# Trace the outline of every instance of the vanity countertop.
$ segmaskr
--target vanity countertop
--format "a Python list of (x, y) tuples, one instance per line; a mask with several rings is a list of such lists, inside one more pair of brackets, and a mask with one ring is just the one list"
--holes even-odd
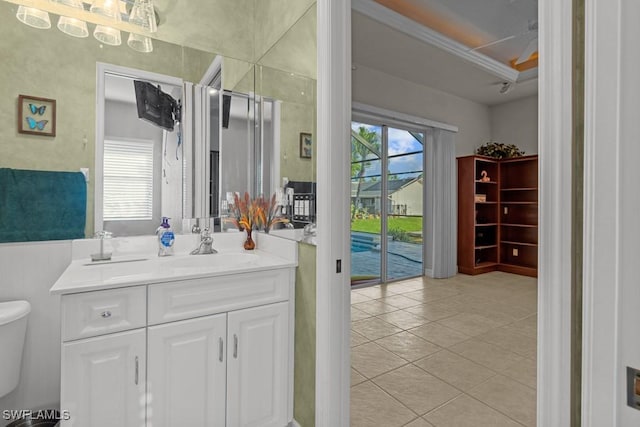
[(234, 248), (222, 249), (216, 254), (201, 255), (177, 254), (173, 256), (159, 257), (154, 253), (147, 252), (115, 254), (109, 262), (92, 262), (89, 257), (75, 258), (50, 289), (50, 295), (60, 295), (124, 287), (176, 281), (270, 270), (282, 268), (295, 268), (297, 264), (297, 252), (286, 247), (296, 242), (288, 242), (283, 238), (267, 242), (263, 236), (261, 243), (265, 248), (250, 251)]

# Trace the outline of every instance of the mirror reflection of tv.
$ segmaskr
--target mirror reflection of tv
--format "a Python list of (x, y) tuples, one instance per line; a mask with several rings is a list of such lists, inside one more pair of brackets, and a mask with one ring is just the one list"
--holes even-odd
[(156, 86), (149, 82), (134, 80), (138, 117), (169, 131), (174, 131), (175, 120), (179, 120), (179, 103), (171, 96), (161, 90), (160, 86)]
[(223, 129), (227, 129), (229, 125), (230, 112), (231, 104), (231, 95), (229, 94), (224, 94), (223, 97), (223, 104), (222, 125)]

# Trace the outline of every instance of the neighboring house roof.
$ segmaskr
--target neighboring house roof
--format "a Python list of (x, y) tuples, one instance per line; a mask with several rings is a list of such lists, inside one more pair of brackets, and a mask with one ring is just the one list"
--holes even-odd
[[(360, 189), (360, 198), (377, 198), (381, 196), (382, 182), (378, 181), (379, 182), (362, 182)], [(416, 181), (421, 181), (423, 177), (417, 177), (415, 178), (407, 178), (388, 181), (387, 187), (390, 195), (394, 193)], [(356, 198), (357, 192), (357, 181), (351, 183), (351, 196)]]

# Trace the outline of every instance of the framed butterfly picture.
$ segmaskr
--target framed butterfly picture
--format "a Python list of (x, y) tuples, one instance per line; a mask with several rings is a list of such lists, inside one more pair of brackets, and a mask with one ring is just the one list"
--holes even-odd
[(24, 95), (19, 95), (18, 100), (18, 132), (25, 134), (38, 135), (54, 137), (56, 134), (56, 101), (52, 99), (43, 98)]

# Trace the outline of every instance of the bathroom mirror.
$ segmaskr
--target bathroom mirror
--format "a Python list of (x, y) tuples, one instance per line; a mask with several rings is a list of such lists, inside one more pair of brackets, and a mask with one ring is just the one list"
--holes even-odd
[[(286, 200), (288, 204), (286, 210), (293, 225), (298, 229), (315, 221), (316, 203), (316, 100), (316, 41), (317, 15), (313, 2), (302, 1), (295, 6), (299, 9), (299, 18), (283, 31), (276, 43), (264, 52), (256, 62), (256, 119), (262, 132), (256, 139), (256, 150), (263, 166), (256, 185), (262, 193), (269, 194), (279, 187), (288, 187), (292, 200)], [(270, 29), (266, 26), (256, 30), (259, 34), (270, 35)]]
[[(144, 54), (134, 51), (124, 44), (117, 47), (102, 45), (93, 38), (79, 39), (70, 37), (55, 29), (56, 15), (50, 15), (54, 28), (40, 30), (24, 25), (15, 18), (17, 6), (8, 2), (0, 1), (0, 14), (4, 22), (0, 32), (0, 51), (4, 57), (1, 65), (3, 78), (0, 84), (0, 116), (4, 122), (0, 129), (0, 167), (54, 171), (78, 171), (83, 168), (88, 168), (86, 237), (94, 233), (95, 176), (96, 70), (96, 63), (108, 63), (173, 76), (184, 81), (199, 82), (216, 57), (214, 53), (153, 39), (153, 52)], [(57, 100), (57, 133), (55, 138), (17, 134), (17, 97), (21, 94), (45, 97)], [(228, 75), (225, 86), (227, 90), (241, 90), (247, 93), (253, 92), (253, 64), (227, 56), (224, 67)], [(115, 233), (125, 235), (138, 232), (125, 229)], [(46, 215), (46, 212), (33, 212), (32, 215)], [(176, 226), (183, 215), (177, 214)]]
[[(185, 158), (184, 135), (184, 116), (179, 123), (174, 123), (175, 111), (179, 110), (184, 99), (182, 79), (109, 64), (98, 63), (97, 91), (96, 154), (94, 187), (95, 195), (95, 229), (108, 231), (117, 236), (153, 234), (164, 216), (170, 218), (175, 229), (181, 229), (181, 219), (186, 208), (184, 201), (186, 167), (188, 163)], [(166, 101), (167, 109), (151, 112), (143, 121), (140, 117), (140, 108), (144, 112), (146, 103), (155, 101), (158, 96)]]
[[(218, 148), (218, 171), (211, 169), (214, 148), (206, 148), (205, 158), (209, 159), (198, 177), (221, 177), (216, 200), (213, 181), (191, 177), (190, 182), (201, 187), (199, 194), (194, 191), (191, 202), (201, 201), (209, 210), (183, 210), (186, 218), (216, 215), (227, 190), (269, 194), (282, 184), (283, 177), (304, 182), (315, 182), (315, 151), (311, 159), (299, 157), (300, 133), (315, 135), (315, 110), (293, 107), (315, 101), (315, 96), (302, 102), (288, 102), (295, 93), (311, 93), (315, 91), (315, 5), (309, 0), (255, 2), (251, 0), (228, 1), (224, 0), (191, 1), (155, 0), (159, 18), (158, 32), (153, 38), (153, 52), (144, 54), (133, 51), (126, 44), (127, 33), (123, 31), (123, 45), (117, 47), (102, 45), (90, 35), (85, 40), (67, 36), (55, 28), (59, 16), (51, 14), (52, 29), (40, 30), (26, 26), (15, 18), (19, 0), (0, 1), (0, 15), (3, 19), (0, 38), (2, 80), (0, 84), (0, 116), (5, 123), (0, 128), (0, 167), (55, 171), (77, 171), (83, 168), (89, 169), (85, 236), (92, 236), (94, 231), (95, 180), (96, 63), (101, 62), (159, 73), (199, 84), (215, 58), (224, 55), (221, 93), (232, 93), (235, 109), (255, 122), (243, 124), (249, 143), (229, 145), (231, 150), (244, 147), (241, 157), (224, 157), (224, 140)], [(17, 103), (18, 94), (40, 96), (57, 100), (57, 134), (55, 138), (17, 134)], [(224, 175), (245, 171), (241, 181), (224, 188)], [(34, 0), (33, 4), (50, 10), (60, 7), (55, 3), (43, 0)], [(300, 90), (298, 78), (306, 79), (311, 90)], [(192, 164), (185, 169), (185, 176), (196, 169)], [(256, 88), (255, 77), (259, 72), (261, 88)], [(210, 138), (216, 130), (208, 129)], [(256, 22), (254, 16), (264, 16)]]

